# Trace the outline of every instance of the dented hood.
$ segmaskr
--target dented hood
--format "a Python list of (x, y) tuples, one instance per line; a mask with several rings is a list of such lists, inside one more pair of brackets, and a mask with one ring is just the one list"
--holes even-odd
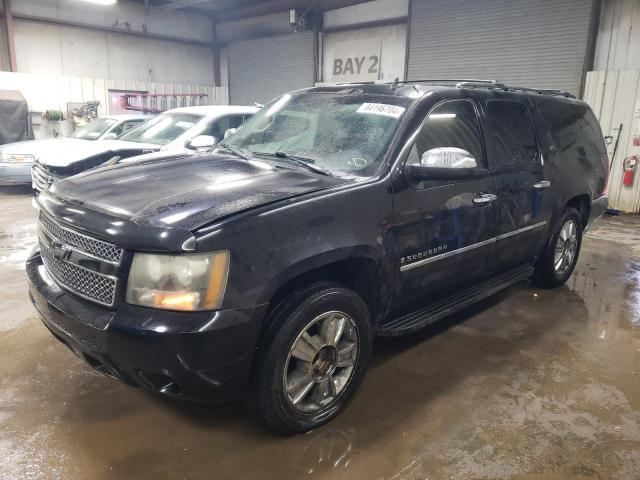
[(325, 176), (256, 159), (249, 161), (230, 156), (209, 154), (167, 159), (136, 161), (131, 163), (94, 169), (58, 182), (50, 188), (50, 193), (68, 202), (133, 222), (141, 226), (147, 226), (193, 230), (222, 218), (267, 204), (328, 188), (346, 182), (337, 178)]

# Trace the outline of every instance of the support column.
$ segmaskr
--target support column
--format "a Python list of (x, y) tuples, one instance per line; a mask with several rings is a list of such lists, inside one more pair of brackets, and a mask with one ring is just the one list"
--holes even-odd
[(13, 19), (11, 7), (11, 0), (4, 0), (4, 20), (9, 60), (9, 71), (16, 72), (17, 68), (15, 48), (13, 26)]

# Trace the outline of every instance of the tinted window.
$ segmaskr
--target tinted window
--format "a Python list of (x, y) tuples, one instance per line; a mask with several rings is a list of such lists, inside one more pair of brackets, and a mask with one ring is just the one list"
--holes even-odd
[(531, 118), (526, 106), (522, 103), (514, 101), (498, 100), (489, 100), (487, 106), (488, 115), (491, 123), (491, 140), (494, 146), (496, 153), (495, 161), (498, 166), (537, 161), (537, 148), (536, 139)]
[(576, 104), (546, 99), (538, 102), (538, 107), (549, 129), (556, 148), (561, 152), (568, 152), (572, 150), (580, 155), (583, 151), (589, 154), (598, 156), (606, 153), (606, 149), (599, 124), (591, 110), (585, 105)]
[(482, 151), (477, 117), (473, 104), (468, 99), (443, 102), (431, 111), (422, 129), (416, 139), (417, 158), (420, 159), (426, 151), (437, 148), (448, 147), (458, 148), (469, 152), (476, 160), (479, 166), (482, 162)]

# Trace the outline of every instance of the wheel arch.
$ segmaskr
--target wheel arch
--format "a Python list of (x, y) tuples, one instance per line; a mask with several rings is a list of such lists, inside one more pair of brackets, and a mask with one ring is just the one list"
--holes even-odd
[(357, 249), (336, 250), (305, 259), (295, 263), (272, 279), (263, 291), (261, 302), (268, 304), (267, 312), (262, 330), (268, 329), (273, 316), (272, 312), (286, 299), (288, 295), (304, 286), (319, 282), (331, 282), (351, 289), (361, 296), (369, 309), (372, 320), (377, 325), (380, 316), (384, 315), (388, 301), (390, 289), (384, 279), (389, 277), (388, 269), (382, 260), (369, 249), (365, 247)]
[(581, 226), (583, 230), (588, 222), (591, 206), (591, 199), (590, 195), (586, 194), (579, 194), (572, 197), (565, 202), (565, 207), (572, 207), (576, 209), (579, 213), (581, 218), (582, 225)]

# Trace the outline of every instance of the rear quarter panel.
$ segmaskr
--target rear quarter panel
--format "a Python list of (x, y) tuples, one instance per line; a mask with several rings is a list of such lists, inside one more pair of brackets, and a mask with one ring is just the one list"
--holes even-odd
[(593, 114), (586, 104), (578, 100), (538, 95), (531, 99), (535, 106), (535, 122), (541, 142), (544, 178), (552, 182), (549, 192), (549, 201), (553, 202), (553, 210), (552, 227), (568, 201), (579, 195), (587, 195), (591, 202), (603, 194), (607, 182), (608, 170), (606, 151), (602, 134), (596, 121), (595, 127), (585, 118)]

